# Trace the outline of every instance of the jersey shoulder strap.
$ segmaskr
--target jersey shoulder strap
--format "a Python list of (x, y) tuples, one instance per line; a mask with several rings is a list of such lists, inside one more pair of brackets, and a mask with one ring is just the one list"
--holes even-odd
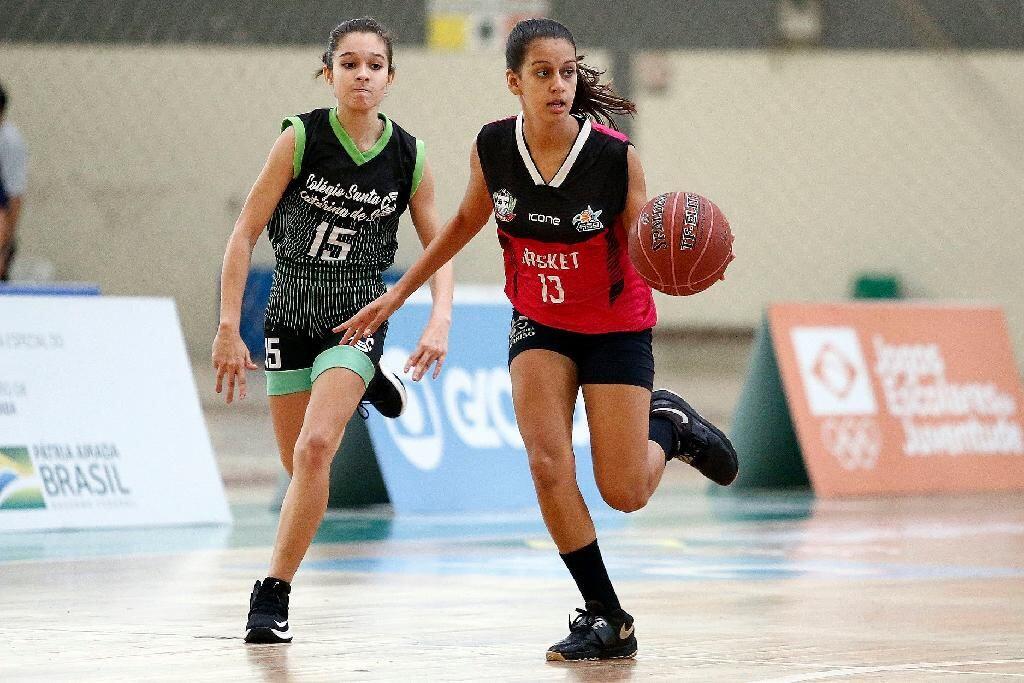
[(293, 179), (297, 178), (301, 172), (306, 149), (319, 137), (319, 130), (327, 121), (329, 109), (317, 109), (312, 111), (288, 117), (281, 122), (281, 132), (291, 126), (295, 133), (295, 142), (293, 154)]
[(477, 152), (488, 188), (495, 184), (495, 175), (500, 168), (508, 171), (514, 167), (515, 157), (518, 153), (514, 138), (516, 117), (510, 117), (485, 124), (480, 130), (476, 138)]
[(410, 197), (415, 194), (422, 179), (424, 165), (426, 158), (426, 147), (423, 141), (415, 137), (398, 124), (392, 120), (392, 132), (393, 144), (397, 145), (399, 161), (403, 176), (410, 178)]

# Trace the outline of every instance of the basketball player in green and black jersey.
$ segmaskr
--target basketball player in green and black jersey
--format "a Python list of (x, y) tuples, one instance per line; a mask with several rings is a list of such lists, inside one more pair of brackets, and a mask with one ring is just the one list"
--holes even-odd
[[(393, 263), (399, 217), (408, 208), (424, 247), (439, 233), (431, 168), (425, 161), (423, 144), (378, 111), (394, 77), (391, 36), (376, 20), (365, 18), (343, 22), (332, 31), (321, 71), (339, 106), (289, 117), (249, 195), (229, 241), (224, 260), (220, 327), (212, 349), (219, 393), (226, 387), (226, 402), (246, 396), (245, 369), (256, 369), (239, 334), (240, 302), (254, 244), (266, 225), (277, 258), (265, 329), (267, 387), (275, 433), (284, 466), (292, 477), (284, 500), (269, 575), (254, 585), (245, 640), (254, 643), (291, 642), (287, 608), (292, 579), (326, 511), (331, 463), (347, 423), (363, 399), (387, 417), (397, 417), (404, 407), (406, 393), (399, 377), (378, 367), (387, 328), (353, 346), (337, 344), (342, 336), (331, 329), (385, 292), (381, 273)], [(405, 368), (417, 381), (432, 368), (436, 379), (446, 356), (451, 313), (452, 277), (450, 268), (439, 272), (431, 284), (434, 303), (432, 316)]]

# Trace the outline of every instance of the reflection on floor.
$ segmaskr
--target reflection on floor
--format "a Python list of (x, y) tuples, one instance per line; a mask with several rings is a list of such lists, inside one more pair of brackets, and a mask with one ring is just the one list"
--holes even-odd
[(291, 614), (297, 641), (290, 646), (246, 647), (240, 639), (250, 585), (265, 572), (277, 518), (264, 503), (234, 505), (235, 527), (0, 534), (0, 571), (5, 591), (0, 637), (9, 648), (0, 659), (0, 679), (379, 680), (626, 680), (632, 678), (699, 681), (934, 680), (970, 675), (974, 681), (1024, 676), (1024, 505), (1015, 494), (936, 498), (818, 501), (806, 492), (717, 495), (671, 480), (644, 511), (628, 516), (607, 511), (597, 515), (602, 547), (625, 607), (636, 616), (641, 651), (637, 662), (573, 665), (544, 663), (543, 650), (564, 634), (566, 616), (579, 600), (535, 510), (493, 516), (393, 517), (385, 510), (330, 515), (295, 582)]

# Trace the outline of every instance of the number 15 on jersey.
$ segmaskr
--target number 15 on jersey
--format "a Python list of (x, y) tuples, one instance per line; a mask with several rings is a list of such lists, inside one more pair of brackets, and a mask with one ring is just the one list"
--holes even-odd
[[(342, 237), (356, 234), (356, 231), (338, 226), (331, 227), (327, 222), (323, 222), (317, 227), (315, 236), (308, 255), (315, 258), (319, 256), (320, 260), (331, 261), (345, 261), (352, 247), (352, 243), (342, 241)], [(335, 255), (326, 248), (330, 246), (338, 247), (340, 251)]]

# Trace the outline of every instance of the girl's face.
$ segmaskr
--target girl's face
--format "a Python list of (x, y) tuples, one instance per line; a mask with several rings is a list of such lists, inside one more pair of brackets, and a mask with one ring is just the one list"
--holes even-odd
[(508, 86), (511, 92), (519, 97), (524, 113), (532, 118), (553, 123), (569, 115), (576, 89), (577, 77), (577, 57), (575, 48), (569, 41), (559, 38), (539, 38), (533, 40), (528, 46), (522, 63), (517, 71), (510, 69), (506, 72)]
[(365, 111), (374, 110), (378, 108), (393, 80), (393, 74), (389, 72), (389, 64), (386, 45), (383, 39), (374, 33), (354, 32), (342, 36), (332, 57), (332, 69), (325, 69), (325, 76), (338, 102), (339, 106), (357, 111)]

